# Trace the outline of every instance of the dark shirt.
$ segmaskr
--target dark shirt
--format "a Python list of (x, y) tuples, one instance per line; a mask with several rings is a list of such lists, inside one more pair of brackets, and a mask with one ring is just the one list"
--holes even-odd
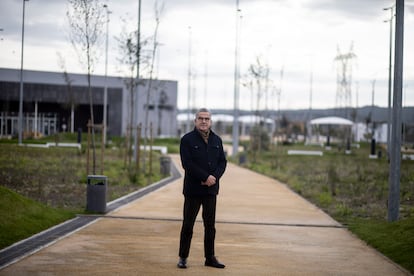
[[(182, 165), (185, 171), (183, 193), (186, 196), (196, 196), (217, 195), (219, 190), (219, 178), (223, 175), (226, 168), (227, 161), (224, 152), (221, 138), (212, 131), (210, 131), (207, 145), (199, 132), (194, 127), (194, 130), (184, 135), (181, 140), (180, 145), (180, 154)], [(209, 187), (206, 185), (202, 185), (202, 182), (206, 181), (209, 175), (212, 175), (216, 177), (216, 184)]]

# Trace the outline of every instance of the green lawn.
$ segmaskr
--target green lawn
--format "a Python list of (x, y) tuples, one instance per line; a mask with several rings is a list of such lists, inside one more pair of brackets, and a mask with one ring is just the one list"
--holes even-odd
[[(84, 148), (80, 151), (75, 148), (41, 148), (20, 146), (9, 141), (0, 141), (0, 249), (12, 244), (75, 216), (76, 214), (85, 212), (86, 204), (86, 183), (87, 179), (86, 166), (86, 152)], [(122, 139), (116, 139), (112, 145), (105, 148), (103, 173), (108, 177), (108, 187), (107, 198), (108, 202), (137, 190), (151, 183), (157, 182), (164, 177), (160, 173), (159, 153), (154, 151), (151, 156), (151, 168), (149, 164), (150, 155), (146, 155), (146, 171), (143, 170), (143, 163), (137, 172), (133, 161), (128, 166), (125, 156), (125, 152), (122, 147)], [(77, 140), (75, 135), (63, 135), (58, 138), (60, 142), (72, 142)], [(49, 142), (54, 137), (49, 137), (44, 139), (25, 141), (31, 143), (42, 143)]]
[[(350, 155), (336, 149), (327, 152), (320, 147), (307, 147), (300, 145), (278, 146), (260, 154), (247, 154), (247, 161), (243, 166), (284, 182), (294, 191), (321, 208), (363, 240), (414, 274), (414, 162), (405, 160), (401, 163), (400, 204), (400, 221), (387, 223), (388, 178), (388, 163), (386, 158), (376, 159), (369, 159), (369, 145), (364, 143), (360, 149), (354, 149)], [(4, 247), (73, 217), (77, 213), (83, 211), (85, 194), (85, 153), (70, 149), (38, 149), (21, 147), (11, 144), (0, 144), (0, 229), (0, 248)], [(105, 150), (105, 173), (108, 177), (111, 189), (110, 200), (126, 194), (160, 178), (158, 155), (153, 156), (153, 174), (131, 174), (130, 168), (125, 166), (122, 151), (122, 140), (114, 139), (114, 144)], [(292, 156), (287, 154), (288, 149), (323, 150), (324, 156)], [(170, 153), (178, 153), (178, 139), (156, 140), (155, 145), (167, 145)], [(68, 194), (75, 194), (75, 199), (65, 197), (68, 188), (72, 192)], [(82, 200), (74, 205), (69, 204), (80, 196)], [(60, 187), (61, 192), (56, 194), (52, 191)]]
[[(325, 211), (355, 234), (372, 246), (414, 274), (414, 161), (403, 160), (401, 164), (400, 197), (400, 217), (399, 221), (391, 223), (387, 221), (388, 181), (388, 169), (389, 165), (383, 150), (382, 158), (374, 159), (369, 158), (369, 144), (362, 144), (360, 148), (353, 148), (351, 154), (345, 154), (343, 149), (334, 148), (328, 151), (319, 146), (306, 146), (298, 144), (284, 146), (279, 145), (261, 153), (247, 153), (247, 161), (243, 166), (276, 179), (287, 184), (290, 188)], [(323, 156), (287, 155), (289, 149), (323, 151)]]
[(76, 213), (66, 210), (53, 208), (22, 196), (0, 185), (0, 248), (3, 248), (16, 242), (40, 232), (64, 221), (74, 217)]
[(348, 222), (348, 228), (359, 237), (370, 245), (413, 273), (414, 271), (414, 217), (409, 218), (390, 223), (386, 222), (383, 220), (361, 219), (350, 219)]

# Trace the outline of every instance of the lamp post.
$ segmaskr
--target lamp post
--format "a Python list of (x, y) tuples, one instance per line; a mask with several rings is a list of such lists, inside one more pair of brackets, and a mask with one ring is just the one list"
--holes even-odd
[(24, 37), (25, 7), (25, 2), (29, 0), (23, 0), (23, 7), (22, 24), (22, 28), (21, 49), (21, 60), (20, 79), (20, 83), (19, 104), (19, 108), (18, 127), (18, 144), (22, 144), (23, 124), (23, 65), (24, 41)]
[(376, 158), (376, 153), (375, 155), (376, 149), (375, 130), (375, 123), (373, 120), (374, 105), (375, 89), (375, 85), (376, 81), (375, 78), (372, 82), (372, 100), (370, 116), (371, 126), (372, 124), (371, 131), (371, 143), (370, 158)]
[(393, 98), (392, 130), (391, 135), (391, 145), (390, 153), (389, 186), (388, 209), (388, 221), (394, 221), (398, 220), (400, 203), (400, 187), (401, 165), (401, 127), (402, 105), (403, 66), (403, 57), (404, 35), (404, 0), (396, 0), (396, 23), (394, 56), (395, 60), (394, 73)]
[[(136, 94), (135, 101), (133, 105), (134, 106), (132, 122), (131, 130), (132, 132), (135, 126), (136, 125), (134, 124), (138, 122), (138, 107), (139, 99), (138, 101), (139, 95), (139, 82), (140, 66), (141, 44), (141, 0), (138, 0), (138, 4), (137, 37), (137, 45), (136, 74)], [(138, 141), (138, 127), (137, 125), (137, 130), (134, 134), (134, 142), (133, 153), (137, 168), (138, 167), (139, 161), (139, 157), (138, 159), (139, 154)]]
[(187, 117), (186, 132), (189, 132), (191, 128), (191, 117), (190, 119), (191, 107), (190, 105), (191, 101), (191, 80), (192, 76), (191, 63), (192, 38), (191, 26), (189, 26), (188, 29), (189, 34), (188, 45), (188, 69), (187, 76), (188, 80), (187, 85)]
[(386, 10), (390, 10), (391, 12), (391, 16), (389, 20), (385, 20), (384, 22), (390, 22), (390, 27), (389, 48), (389, 61), (388, 80), (388, 108), (387, 129), (387, 145), (388, 159), (391, 145), (391, 97), (392, 75), (392, 47), (393, 31), (392, 33), (393, 28), (394, 8), (394, 4), (393, 6), (386, 8), (383, 9)]
[(239, 0), (236, 0), (236, 25), (235, 58), (234, 81), (234, 107), (233, 130), (232, 135), (233, 139), (232, 148), (232, 154), (234, 158), (238, 152), (239, 142), (239, 89), (240, 85), (239, 84), (240, 74), (239, 69), (240, 65), (239, 52), (239, 47), (240, 17)]
[(107, 97), (108, 99), (107, 92), (107, 81), (108, 61), (108, 44), (109, 24), (109, 14), (111, 13), (108, 9), (108, 7), (105, 3), (103, 6), (106, 10), (107, 19), (106, 22), (106, 33), (105, 54), (105, 68), (104, 89), (104, 96), (103, 117), (103, 128), (104, 126), (103, 133), (103, 139), (105, 145), (107, 141), (107, 108), (108, 102)]

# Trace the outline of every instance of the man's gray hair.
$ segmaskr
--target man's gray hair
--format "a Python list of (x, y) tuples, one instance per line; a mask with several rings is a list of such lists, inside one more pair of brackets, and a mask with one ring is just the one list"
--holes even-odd
[(196, 120), (200, 112), (206, 112), (210, 114), (211, 117), (211, 112), (206, 108), (202, 108), (198, 109), (198, 110), (195, 115)]

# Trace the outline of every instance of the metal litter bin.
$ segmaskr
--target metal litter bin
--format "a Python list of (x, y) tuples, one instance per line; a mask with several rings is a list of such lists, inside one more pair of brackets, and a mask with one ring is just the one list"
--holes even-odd
[(106, 205), (107, 183), (107, 177), (102, 175), (88, 175), (87, 180), (87, 199), (86, 210), (91, 212), (100, 213), (106, 213)]
[(239, 157), (239, 164), (242, 165), (246, 163), (246, 155), (245, 154), (241, 154)]
[(171, 169), (171, 158), (168, 156), (161, 156), (160, 159), (160, 173), (164, 176), (170, 175)]

